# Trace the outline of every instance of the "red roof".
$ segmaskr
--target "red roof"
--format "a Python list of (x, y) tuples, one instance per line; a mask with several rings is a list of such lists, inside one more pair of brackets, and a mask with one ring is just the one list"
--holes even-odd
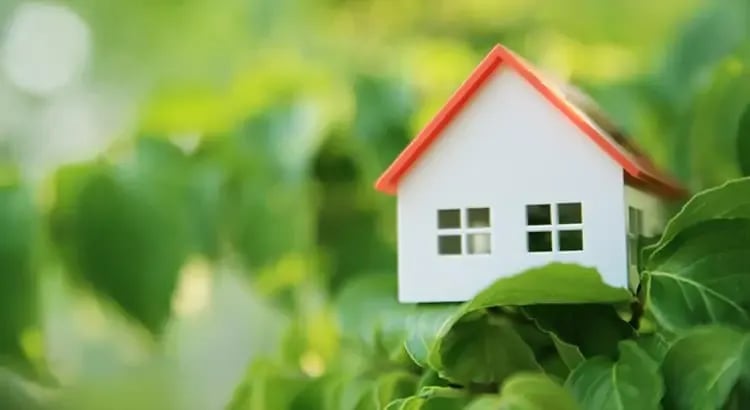
[[(518, 73), (601, 149), (621, 166), (625, 172), (626, 183), (654, 192), (666, 197), (681, 197), (687, 194), (686, 190), (675, 180), (654, 166), (651, 162), (631, 141), (624, 138), (600, 112), (589, 106), (572, 102), (574, 95), (565, 95), (562, 90), (552, 88), (552, 82), (538, 74), (537, 70), (523, 59), (501, 45), (496, 45), (453, 95), (448, 102), (411, 142), (380, 177), (375, 185), (378, 190), (391, 194), (396, 194), (398, 183), (420, 157), (439, 136), (441, 132), (461, 111), (466, 104), (483, 85), (495, 70), (504, 65)], [(581, 98), (582, 93), (576, 93)]]

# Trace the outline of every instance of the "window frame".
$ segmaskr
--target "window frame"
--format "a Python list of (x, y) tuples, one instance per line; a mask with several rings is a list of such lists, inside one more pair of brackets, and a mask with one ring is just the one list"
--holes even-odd
[[(583, 202), (578, 202), (566, 201), (564, 202), (555, 202), (543, 203), (539, 202), (526, 204), (524, 208), (525, 213), (526, 237), (526, 254), (536, 254), (567, 254), (580, 253), (585, 251), (584, 207)], [(559, 236), (561, 231), (578, 231), (581, 235), (581, 249), (569, 250), (562, 250), (560, 247), (560, 240)], [(548, 206), (550, 214), (550, 223), (541, 225), (529, 225), (529, 208), (534, 206)], [(531, 251), (529, 244), (529, 234), (533, 232), (548, 232), (550, 235), (550, 249), (542, 251)], [(559, 205), (576, 204), (580, 206), (580, 222), (576, 223), (559, 223), (560, 218)]]
[[(492, 231), (493, 218), (492, 213), (492, 207), (488, 206), (472, 206), (468, 207), (456, 207), (438, 208), (436, 212), (437, 218), (437, 222), (436, 236), (438, 239), (438, 244), (437, 255), (443, 257), (474, 256), (489, 256), (493, 253), (494, 245)], [(461, 238), (460, 245), (460, 253), (440, 253), (439, 238), (443, 236), (458, 236)], [(488, 252), (478, 253), (469, 252), (469, 237), (475, 235), (488, 235), (489, 247)], [(439, 216), (441, 211), (450, 211), (457, 210), (460, 212), (459, 227), (441, 228), (439, 222)], [(475, 227), (471, 227), (469, 223), (469, 212), (476, 209), (486, 209), (488, 213), (488, 219), (487, 226)]]

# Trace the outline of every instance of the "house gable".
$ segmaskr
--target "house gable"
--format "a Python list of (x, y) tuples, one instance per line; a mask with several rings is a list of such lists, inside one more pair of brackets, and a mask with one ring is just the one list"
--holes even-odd
[[(399, 298), (403, 302), (459, 301), (469, 299), (479, 290), (499, 277), (512, 275), (532, 266), (540, 266), (555, 260), (597, 267), (608, 284), (626, 286), (623, 174), (622, 168), (590, 140), (581, 137), (581, 132), (564, 114), (550, 104), (521, 76), (513, 70), (499, 68), (488, 77), (485, 84), (443, 130), (440, 136), (403, 177), (398, 186), (398, 230)], [(527, 244), (526, 206), (541, 203), (555, 208), (559, 203), (577, 203), (583, 206), (583, 250), (579, 252), (562, 252), (530, 253)], [(440, 210), (459, 209), (466, 214), (471, 207), (489, 209), (491, 225), (485, 232), (490, 234), (491, 253), (483, 255), (440, 255), (438, 247), (438, 214)], [(555, 236), (560, 229), (550, 226), (549, 232)]]
[(376, 183), (376, 188), (387, 193), (394, 194), (400, 181), (404, 176), (437, 139), (446, 128), (485, 85), (488, 79), (500, 68), (507, 67), (514, 71), (530, 85), (552, 106), (558, 110), (587, 137), (620, 166), (626, 173), (626, 182), (657, 192), (662, 196), (677, 197), (685, 195), (685, 190), (669, 177), (661, 172), (629, 142), (618, 135), (610, 135), (582, 109), (567, 99), (564, 94), (553, 87), (538, 74), (532, 66), (510, 51), (499, 45), (490, 52), (448, 102), (407, 147), (381, 176)]

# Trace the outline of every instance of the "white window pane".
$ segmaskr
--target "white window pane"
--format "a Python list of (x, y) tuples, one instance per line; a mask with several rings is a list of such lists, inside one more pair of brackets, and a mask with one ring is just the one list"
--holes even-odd
[(469, 254), (491, 254), (491, 236), (487, 233), (482, 234), (467, 234), (467, 246)]

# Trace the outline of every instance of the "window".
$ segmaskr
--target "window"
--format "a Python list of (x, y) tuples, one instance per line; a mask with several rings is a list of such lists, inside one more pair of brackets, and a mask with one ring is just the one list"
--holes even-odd
[(464, 208), (460, 209), (442, 209), (437, 211), (438, 243), (438, 255), (460, 255), (464, 254), (475, 255), (491, 253), (491, 231), (490, 208)]
[(581, 203), (560, 203), (556, 204), (534, 204), (526, 206), (527, 242), (527, 250), (532, 253), (549, 252), (570, 252), (583, 250), (583, 228), (582, 207)]
[(632, 207), (628, 207), (628, 264), (633, 268), (637, 269), (640, 261), (639, 240), (643, 232), (643, 214), (642, 210)]

